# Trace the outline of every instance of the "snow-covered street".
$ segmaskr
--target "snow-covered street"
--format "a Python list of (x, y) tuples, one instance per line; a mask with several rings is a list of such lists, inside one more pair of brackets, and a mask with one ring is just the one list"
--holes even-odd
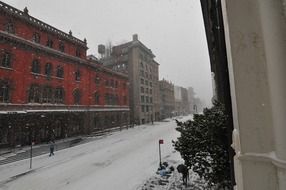
[[(174, 119), (169, 122), (157, 122), (153, 125), (141, 125), (134, 128), (113, 133), (112, 135), (83, 144), (78, 146), (55, 152), (55, 156), (49, 157), (48, 155), (44, 155), (33, 158), (33, 169), (29, 171), (29, 159), (24, 160), (9, 164), (0, 166), (0, 189), (23, 190), (52, 190), (50, 189), (65, 190), (132, 190), (137, 189), (144, 181), (154, 174), (159, 165), (158, 144), (158, 139), (164, 139), (164, 143), (161, 147), (162, 155), (162, 161), (168, 159), (172, 159), (180, 161), (180, 154), (174, 151), (171, 141), (176, 139), (178, 135), (175, 129), (176, 125)], [(185, 117), (184, 120), (191, 117)]]

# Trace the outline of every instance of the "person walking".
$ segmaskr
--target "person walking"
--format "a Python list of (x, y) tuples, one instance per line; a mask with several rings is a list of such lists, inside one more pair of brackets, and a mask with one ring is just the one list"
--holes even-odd
[(53, 155), (54, 155), (54, 142), (52, 140), (50, 143), (50, 152), (49, 157)]

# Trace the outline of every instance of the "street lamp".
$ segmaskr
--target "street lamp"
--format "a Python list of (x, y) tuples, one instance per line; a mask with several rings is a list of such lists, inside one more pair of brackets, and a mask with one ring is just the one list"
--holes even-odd
[(30, 137), (30, 169), (32, 169), (32, 150), (33, 146), (32, 148), (33, 144), (32, 135), (32, 131), (31, 127), (29, 123), (27, 123), (26, 126), (27, 129), (29, 129)]

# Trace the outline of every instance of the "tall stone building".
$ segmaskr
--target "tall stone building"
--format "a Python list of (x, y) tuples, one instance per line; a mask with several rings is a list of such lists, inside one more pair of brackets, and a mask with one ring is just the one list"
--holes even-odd
[(159, 85), (158, 81), (159, 75), (158, 71), (159, 69), (159, 64), (154, 60), (155, 56), (150, 49), (146, 47), (143, 43), (138, 40), (138, 35), (134, 33), (132, 41), (113, 47), (110, 56), (101, 59), (104, 65), (116, 71), (122, 72), (127, 74), (129, 79), (129, 90), (130, 96), (129, 100), (130, 106), (130, 119), (131, 123), (142, 124), (154, 121), (159, 119), (160, 106), (159, 105), (160, 101), (159, 92)]
[(164, 79), (159, 81), (160, 97), (160, 118), (163, 119), (170, 117), (172, 117), (175, 110), (175, 103), (174, 88), (174, 84)]

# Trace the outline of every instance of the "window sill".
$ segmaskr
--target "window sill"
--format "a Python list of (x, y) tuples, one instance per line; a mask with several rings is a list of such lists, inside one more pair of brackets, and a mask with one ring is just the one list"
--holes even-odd
[(31, 74), (35, 76), (36, 77), (40, 77), (38, 76), (47, 78), (51, 79), (55, 79), (64, 80), (64, 78), (53, 76), (48, 76), (43, 74), (31, 72)]
[(1, 69), (10, 70), (10, 71), (14, 71), (15, 70), (10, 67), (6, 67), (0, 66)]

